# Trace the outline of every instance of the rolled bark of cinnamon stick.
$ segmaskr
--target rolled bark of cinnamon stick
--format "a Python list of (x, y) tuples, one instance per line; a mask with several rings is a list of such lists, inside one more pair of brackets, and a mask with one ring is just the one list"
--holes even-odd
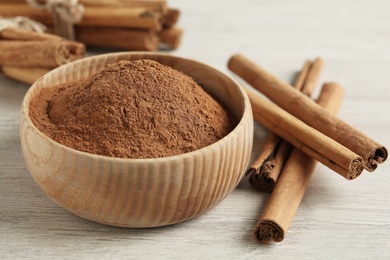
[(276, 172), (275, 166), (281, 164), (277, 164), (276, 161), (275, 149), (280, 144), (282, 139), (277, 135), (271, 132), (270, 132), (265, 139), (264, 144), (261, 150), (259, 155), (249, 168), (246, 175), (249, 175), (248, 182), (255, 188), (262, 191), (271, 192), (276, 183), (276, 178), (271, 174)]
[[(267, 243), (272, 240), (278, 242), (283, 240), (307, 188), (314, 171), (317, 161), (307, 155), (298, 149), (293, 149), (291, 154), (270, 197), (268, 202), (254, 230), (254, 234), (258, 241), (262, 243)], [(340, 107), (344, 92), (342, 88), (336, 84), (325, 84), (322, 89), (319, 97), (317, 103), (335, 115)]]
[(183, 32), (182, 29), (175, 27), (171, 27), (173, 28), (168, 28), (162, 29), (159, 33), (160, 43), (162, 43), (166, 45), (171, 49), (175, 49), (179, 47), (181, 43), (181, 40)]
[(248, 179), (252, 186), (257, 189), (261, 191), (268, 192), (272, 191), (276, 183), (283, 168), (285, 163), (289, 157), (292, 147), (290, 144), (273, 133), (271, 133), (270, 136), (276, 136), (280, 139), (278, 143), (274, 149), (271, 153), (261, 165), (256, 173), (252, 174)]
[(158, 36), (154, 33), (150, 31), (144, 30), (139, 30), (120, 28), (112, 28), (92, 27), (76, 26), (75, 31), (76, 39), (81, 42), (85, 43), (86, 45), (93, 46), (108, 47), (119, 48), (127, 50), (140, 51), (157, 51), (159, 44), (159, 40)]
[(84, 45), (76, 42), (61, 40), (47, 40), (43, 41), (39, 40), (35, 41), (16, 41), (0, 40), (0, 65), (23, 66), (32, 66), (53, 68), (78, 59), (83, 57), (85, 53), (85, 49)]
[(45, 74), (51, 70), (47, 68), (32, 67), (28, 67), (6, 66), (2, 66), (0, 69), (1, 72), (5, 77), (29, 84), (32, 84), (38, 79)]
[[(121, 27), (145, 29), (157, 31), (161, 29), (161, 25), (159, 21), (161, 16), (157, 13), (144, 8), (128, 7), (114, 7), (108, 6), (102, 7), (90, 6), (85, 8), (82, 19), (77, 25), (99, 26), (116, 27)], [(51, 14), (45, 10), (37, 9), (27, 4), (13, 3), (7, 3), (1, 5), (0, 12), (0, 16), (8, 17), (19, 16), (25, 16), (48, 25), (53, 25), (53, 19)]]
[(180, 10), (175, 8), (168, 8), (166, 12), (162, 17), (162, 22), (163, 28), (170, 28), (177, 24), (180, 16)]
[[(362, 172), (364, 168), (364, 160), (358, 155), (334, 140), (306, 124), (299, 119), (290, 114), (275, 104), (270, 102), (249, 90), (246, 90), (252, 106), (255, 120), (256, 120), (291, 144), (322, 163), (326, 166), (335, 171), (345, 178), (351, 180), (359, 176)], [(310, 113), (310, 108), (308, 108)]]
[(260, 91), (281, 107), (307, 124), (323, 133), (353, 151), (364, 159), (366, 170), (373, 171), (377, 168), (378, 163), (382, 163), (387, 159), (388, 153), (385, 147), (363, 133), (354, 128), (321, 107), (308, 97), (292, 87), (288, 84), (280, 80), (251, 61), (241, 55), (238, 54), (231, 57), (228, 64), (228, 67), (252, 86)]
[[(273, 133), (271, 131), (271, 137), (266, 139), (264, 147), (260, 153), (258, 158), (252, 165), (249, 170), (249, 181), (253, 187), (261, 191), (270, 192), (272, 191), (288, 157), (292, 148), (290, 144)], [(293, 85), (293, 87), (310, 96), (317, 82), (323, 66), (323, 60), (320, 58), (316, 58), (313, 62), (307, 60)], [(266, 143), (270, 140), (272, 140), (272, 144)]]

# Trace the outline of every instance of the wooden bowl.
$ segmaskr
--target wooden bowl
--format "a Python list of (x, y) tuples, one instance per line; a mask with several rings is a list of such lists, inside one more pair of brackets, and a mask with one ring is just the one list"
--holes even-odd
[[(218, 70), (196, 61), (164, 54), (135, 52), (120, 53), (100, 55), (80, 60), (60, 67), (48, 73), (34, 83), (26, 94), (21, 107), (20, 132), (22, 149), (27, 166), (34, 179), (44, 192), (59, 205), (82, 218), (110, 225), (129, 227), (151, 227), (167, 225), (193, 218), (214, 206), (229, 194), (236, 186), (240, 180), (249, 160), (253, 141), (253, 121), (250, 103), (242, 87), (231, 78)], [(101, 70), (108, 64), (123, 60), (135, 60), (144, 58), (151, 59), (172, 67), (187, 74), (221, 100), (240, 121), (233, 131), (219, 141), (196, 151), (174, 156), (151, 159), (129, 159), (108, 157), (79, 151), (60, 144), (47, 137), (34, 126), (29, 116), (29, 102), (43, 88), (47, 88), (62, 83), (83, 79)]]

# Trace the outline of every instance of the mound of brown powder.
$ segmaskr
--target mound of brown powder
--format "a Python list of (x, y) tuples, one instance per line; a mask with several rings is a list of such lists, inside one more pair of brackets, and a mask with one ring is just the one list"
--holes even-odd
[(236, 124), (234, 118), (214, 99), (189, 77), (178, 71), (151, 60), (140, 60), (138, 61), (123, 61), (109, 65), (102, 71), (81, 82), (44, 89), (33, 99), (30, 105), (30, 115), (35, 126), (46, 135), (58, 142), (72, 148), (91, 153), (115, 157), (136, 158), (154, 158), (175, 155), (195, 150), (216, 142), (230, 132)]

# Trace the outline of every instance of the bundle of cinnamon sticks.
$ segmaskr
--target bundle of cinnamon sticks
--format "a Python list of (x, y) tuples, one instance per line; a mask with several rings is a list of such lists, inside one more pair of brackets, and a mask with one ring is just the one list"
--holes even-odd
[[(179, 10), (168, 6), (166, 0), (80, 0), (78, 1), (82, 8), (81, 19), (74, 24), (74, 30), (75, 40), (83, 43), (89, 46), (94, 46), (118, 48), (126, 50), (151, 51), (155, 51), (159, 49), (175, 49), (180, 45), (182, 33), (182, 30), (176, 26), (179, 19), (180, 14)], [(8, 17), (19, 16), (28, 17), (44, 24), (48, 27), (50, 32), (58, 33), (55, 27), (55, 19), (53, 19), (53, 10), (49, 8), (45, 8), (41, 9), (22, 0), (0, 0), (0, 16)], [(50, 0), (35, 0), (34, 2), (43, 6), (50, 6)]]
[(30, 84), (36, 81), (38, 78), (54, 68), (64, 64), (85, 57), (85, 46), (81, 43), (67, 40), (55, 35), (44, 33), (39, 33), (17, 28), (5, 28), (0, 31), (0, 72), (5, 76), (23, 82)]
[(262, 98), (252, 91), (247, 90), (254, 114), (254, 118), (270, 130), (270, 134), (266, 139), (263, 148), (258, 157), (248, 170), (249, 180), (252, 186), (262, 191), (272, 192), (268, 202), (254, 230), (255, 237), (262, 243), (266, 243), (272, 240), (277, 242), (282, 241), (303, 197), (318, 160), (322, 163), (348, 180), (356, 179), (364, 170), (373, 171), (387, 159), (388, 153), (385, 147), (335, 116), (341, 103), (344, 92), (342, 87), (336, 83), (324, 83), (320, 95), (316, 101), (310, 98), (313, 89), (316, 84), (324, 62), (319, 58), (305, 63), (293, 87), (277, 78), (244, 56), (239, 54), (232, 56), (228, 63), (229, 69), (238, 75), (253, 87), (269, 98), (273, 103)]

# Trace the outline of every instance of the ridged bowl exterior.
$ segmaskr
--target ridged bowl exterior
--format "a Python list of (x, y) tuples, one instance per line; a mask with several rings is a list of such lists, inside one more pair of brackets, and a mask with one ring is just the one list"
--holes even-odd
[[(253, 121), (250, 103), (242, 87), (225, 74), (202, 63), (165, 54), (133, 52), (106, 54), (80, 60), (55, 69), (38, 80), (27, 93), (22, 103), (20, 125), (21, 144), (27, 166), (35, 181), (46, 194), (59, 205), (82, 218), (110, 225), (129, 227), (152, 227), (172, 224), (192, 218), (211, 208), (228, 195), (236, 186), (240, 180), (249, 160), (253, 141)], [(58, 84), (82, 79), (101, 70), (107, 64), (122, 60), (134, 60), (142, 58), (152, 59), (184, 72), (219, 98), (240, 120), (236, 128), (224, 138), (213, 144), (201, 149), (181, 155), (152, 159), (128, 159), (107, 157), (78, 151), (60, 144), (47, 137), (36, 128), (29, 117), (29, 105), (31, 98), (43, 88), (54, 86)]]

